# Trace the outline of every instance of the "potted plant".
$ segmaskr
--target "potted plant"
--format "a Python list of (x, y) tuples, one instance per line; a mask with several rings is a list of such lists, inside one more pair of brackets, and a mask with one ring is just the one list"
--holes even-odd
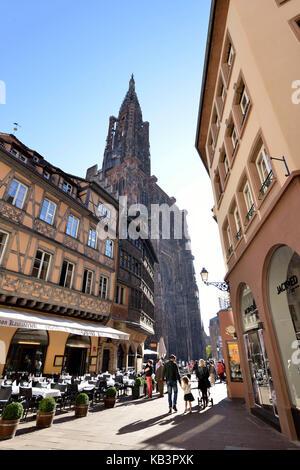
[(105, 408), (111, 408), (115, 406), (117, 391), (115, 387), (109, 387), (106, 391), (104, 400)]
[(78, 417), (83, 417), (87, 416), (89, 403), (89, 398), (87, 394), (85, 393), (80, 393), (76, 396), (75, 401), (75, 416)]
[(134, 385), (132, 391), (132, 395), (134, 399), (137, 399), (144, 395), (144, 391), (145, 379), (144, 379), (141, 377), (137, 377), (134, 382)]
[(43, 398), (39, 403), (38, 409), (36, 417), (36, 425), (38, 428), (42, 428), (49, 427), (52, 425), (54, 416), (55, 414), (56, 407), (56, 403), (53, 397), (49, 397), (47, 398)]
[(0, 422), (0, 440), (12, 439), (15, 435), (19, 422), (23, 415), (24, 410), (22, 404), (18, 402), (14, 402), (7, 405), (3, 410)]

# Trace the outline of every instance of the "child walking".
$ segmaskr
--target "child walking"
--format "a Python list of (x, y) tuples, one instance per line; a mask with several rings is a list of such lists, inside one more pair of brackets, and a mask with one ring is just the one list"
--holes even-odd
[(185, 375), (182, 379), (182, 388), (184, 393), (185, 407), (184, 414), (187, 410), (187, 403), (189, 402), (190, 413), (192, 413), (192, 406), (191, 402), (194, 401), (194, 398), (191, 392), (191, 386), (189, 378), (186, 376)]

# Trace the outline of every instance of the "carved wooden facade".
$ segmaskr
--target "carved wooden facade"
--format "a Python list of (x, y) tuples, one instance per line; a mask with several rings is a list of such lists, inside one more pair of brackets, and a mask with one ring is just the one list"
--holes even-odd
[[(97, 210), (99, 204), (113, 205), (117, 214), (118, 205), (116, 201), (99, 186), (65, 173), (51, 165), (38, 154), (30, 150), (13, 136), (0, 133), (0, 232), (5, 234), (5, 246), (1, 246), (0, 259), (0, 303), (74, 317), (89, 319), (100, 322), (107, 321), (110, 317), (116, 277), (115, 267), (118, 245), (117, 240), (112, 240), (113, 247), (108, 257), (106, 251), (106, 241), (98, 239), (94, 248), (89, 242), (90, 230), (95, 231), (98, 223)], [(36, 278), (32, 276), (35, 259), (38, 250), (51, 256), (46, 279)], [(21, 207), (9, 198), (11, 185), (14, 181), (22, 184), (27, 189)], [(71, 287), (59, 286), (64, 259), (73, 265), (72, 280)], [(43, 204), (47, 200), (56, 207), (51, 224), (41, 218)], [(77, 226), (76, 234), (66, 234), (69, 216), (74, 216)], [(89, 293), (83, 292), (84, 271), (90, 271), (91, 284)], [(99, 286), (103, 275), (106, 279), (107, 290), (105, 298), (99, 296)]]

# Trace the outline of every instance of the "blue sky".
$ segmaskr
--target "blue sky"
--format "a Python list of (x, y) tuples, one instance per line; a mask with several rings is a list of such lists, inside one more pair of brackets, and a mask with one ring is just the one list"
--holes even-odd
[[(112, 2), (101, 0), (13, 0), (3, 0), (1, 8), (1, 28), (0, 32), (1, 60), (0, 79), (6, 83), (6, 105), (0, 105), (0, 131), (11, 133), (14, 121), (22, 125), (16, 136), (28, 146), (36, 150), (52, 163), (70, 173), (85, 176), (86, 169), (96, 163), (101, 165), (110, 115), (117, 115), (128, 86), (131, 73), (135, 75), (136, 89), (143, 112), (143, 119), (150, 122), (150, 136), (152, 171), (158, 178), (158, 182), (170, 196), (175, 196), (180, 207), (189, 210), (188, 220), (197, 276), (203, 265), (210, 271), (212, 280), (219, 280), (225, 273), (217, 226), (211, 216), (213, 200), (209, 179), (194, 147), (198, 108), (211, 0), (116, 0)], [(202, 286), (199, 280), (201, 311), (206, 331), (209, 318), (214, 316), (218, 309), (218, 292), (212, 287)]]

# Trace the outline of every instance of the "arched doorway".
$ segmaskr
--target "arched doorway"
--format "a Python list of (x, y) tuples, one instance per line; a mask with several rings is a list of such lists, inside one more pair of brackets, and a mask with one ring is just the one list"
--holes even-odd
[(263, 335), (263, 330), (254, 296), (249, 286), (244, 284), (240, 293), (240, 312), (242, 321), (243, 335), (252, 387), (256, 406), (278, 417), (276, 402), (276, 396), (273, 384), (271, 372)]
[(120, 344), (118, 348), (117, 355), (117, 367), (120, 371), (121, 370), (124, 368), (124, 351), (122, 345)]
[(71, 375), (77, 376), (81, 376), (88, 372), (90, 351), (91, 346), (90, 337), (72, 334), (70, 334), (67, 341), (65, 351), (65, 357), (64, 370)]
[(47, 349), (49, 343), (48, 332), (45, 330), (38, 330), (24, 329), (20, 328), (16, 332), (11, 342), (6, 361), (4, 374), (11, 373), (18, 373), (18, 372), (39, 374), (43, 372), (44, 365)]
[(300, 257), (297, 252), (288, 246), (280, 246), (273, 254), (269, 264), (267, 280), (267, 293), (270, 313), (277, 339), (279, 351), (285, 376), (285, 380), (293, 408), (297, 421), (298, 432), (300, 436)]

